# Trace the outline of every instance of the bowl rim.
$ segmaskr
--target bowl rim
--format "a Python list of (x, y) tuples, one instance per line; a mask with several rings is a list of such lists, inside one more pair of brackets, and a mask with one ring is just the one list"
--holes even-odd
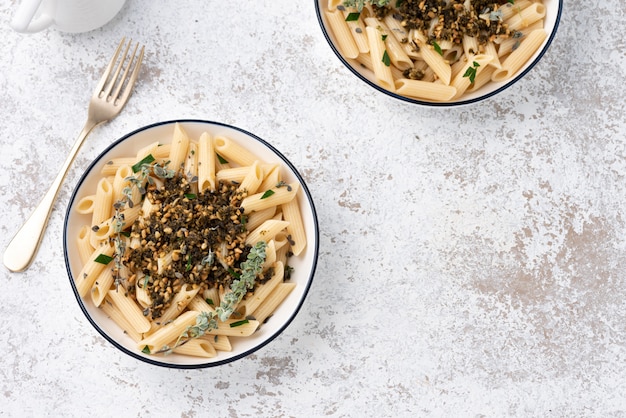
[[(254, 134), (241, 128), (221, 122), (201, 119), (174, 119), (154, 123), (138, 128), (124, 135), (109, 145), (93, 159), (85, 170), (76, 184), (68, 201), (63, 224), (63, 250), (66, 269), (72, 290), (81, 310), (89, 322), (98, 332), (102, 336), (115, 347), (124, 353), (143, 362), (157, 366), (179, 369), (197, 369), (220, 366), (243, 358), (261, 349), (279, 336), (288, 327), (298, 314), (305, 301), (313, 281), (318, 261), (320, 236), (318, 219), (312, 196), (302, 176), (293, 164), (284, 155), (268, 142)], [(155, 358), (144, 357), (126, 348), (119, 343), (100, 327), (92, 317), (79, 294), (74, 282), (68, 252), (68, 225), (73, 204), (82, 185), (96, 165), (101, 162), (104, 156), (117, 146), (140, 132), (175, 123), (195, 123), (212, 125), (236, 130), (254, 140), (258, 141), (272, 152), (287, 165), (299, 182), (310, 207), (313, 222), (314, 236), (312, 262), (302, 294), (295, 308), (281, 326), (272, 334), (254, 346), (238, 354), (222, 360), (190, 364), (179, 364), (161, 361)]]
[(558, 7), (556, 16), (554, 26), (548, 37), (544, 46), (534, 60), (525, 68), (514, 77), (505, 82), (506, 83), (494, 90), (474, 98), (450, 102), (441, 102), (429, 101), (403, 96), (385, 89), (361, 74), (353, 66), (343, 55), (333, 41), (324, 21), (322, 15), (322, 11), (320, 7), (321, 0), (314, 0), (316, 13), (319, 25), (327, 42), (335, 54), (343, 64), (347, 68), (362, 81), (382, 93), (398, 100), (409, 103), (430, 107), (438, 107), (445, 108), (463, 106), (483, 101), (492, 97), (504, 91), (524, 77), (535, 67), (545, 54), (549, 48), (557, 32), (558, 27), (560, 23), (563, 9), (564, 0), (558, 0)]

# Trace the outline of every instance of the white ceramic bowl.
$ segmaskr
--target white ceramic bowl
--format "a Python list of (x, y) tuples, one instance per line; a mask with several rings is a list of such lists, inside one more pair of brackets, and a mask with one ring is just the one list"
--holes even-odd
[(475, 103), (491, 97), (503, 91), (523, 78), (540, 60), (548, 49), (556, 33), (561, 17), (563, 5), (563, 0), (543, 0), (546, 8), (546, 14), (544, 22), (544, 27), (548, 35), (540, 47), (520, 70), (512, 77), (504, 81), (489, 83), (475, 91), (467, 93), (458, 99), (451, 101), (443, 102), (431, 101), (403, 96), (382, 87), (377, 83), (373, 72), (364, 67), (354, 60), (343, 56), (336, 42), (336, 38), (330, 29), (324, 12), (327, 8), (328, 0), (315, 0), (316, 13), (322, 30), (332, 50), (346, 67), (360, 79), (378, 91), (400, 100), (416, 104), (435, 107), (450, 107)]
[[(154, 365), (177, 368), (201, 368), (219, 365), (239, 359), (263, 347), (275, 338), (290, 324), (303, 304), (312, 282), (316, 266), (319, 244), (319, 232), (316, 214), (312, 198), (302, 177), (291, 163), (277, 150), (265, 141), (250, 133), (238, 128), (215, 122), (196, 120), (179, 120), (162, 122), (147, 126), (130, 133), (113, 143), (93, 161), (79, 181), (70, 199), (65, 220), (63, 242), (66, 265), (71, 285), (78, 302), (87, 319), (104, 338), (128, 355)], [(135, 342), (128, 336), (100, 309), (94, 306), (90, 299), (84, 300), (78, 294), (74, 281), (82, 267), (76, 248), (75, 238), (83, 225), (90, 225), (90, 215), (81, 215), (76, 212), (75, 207), (81, 198), (94, 192), (103, 165), (112, 158), (135, 155), (140, 148), (156, 141), (163, 143), (171, 142), (175, 122), (180, 123), (191, 138), (199, 138), (203, 132), (228, 137), (247, 148), (266, 162), (278, 162), (283, 168), (282, 172), (285, 182), (300, 182), (302, 191), (299, 195), (299, 202), (307, 237), (307, 247), (300, 256), (289, 258), (289, 265), (294, 268), (291, 278), (297, 285), (269, 319), (256, 333), (249, 337), (232, 340), (233, 350), (229, 352), (218, 351), (218, 356), (210, 359), (177, 355), (159, 356), (147, 355), (138, 350)]]

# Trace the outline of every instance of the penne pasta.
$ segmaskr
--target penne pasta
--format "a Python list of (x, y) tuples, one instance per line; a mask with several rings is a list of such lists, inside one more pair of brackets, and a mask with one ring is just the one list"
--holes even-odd
[(198, 147), (198, 183), (197, 187), (200, 192), (203, 192), (207, 190), (216, 190), (216, 177), (215, 179), (216, 168), (215, 153), (213, 144), (213, 140), (209, 134), (205, 132), (200, 136)]
[(169, 154), (169, 166), (175, 171), (179, 170), (184, 165), (185, 159), (187, 155), (190, 141), (187, 134), (179, 123), (176, 123), (174, 127), (174, 135), (172, 140), (171, 147)]
[(288, 223), (286, 228), (289, 236), (289, 240), (291, 244), (291, 250), (293, 255), (297, 256), (306, 248), (306, 236), (298, 202), (295, 199), (287, 203), (281, 205), (283, 219)]
[[(244, 338), (253, 335), (260, 323), (253, 318), (246, 318), (238, 312), (250, 312), (258, 307), (285, 278), (285, 261), (295, 252), (301, 252), (307, 242), (297, 196), (301, 183), (286, 183), (281, 180), (281, 164), (264, 162), (230, 138), (202, 134), (197, 143), (188, 137), (182, 125), (175, 125), (171, 147), (154, 142), (138, 151), (132, 160), (141, 159), (141, 168), (127, 164), (130, 160), (119, 158), (114, 175), (102, 176), (94, 193), (84, 198), (76, 210), (93, 221), (95, 226), (83, 225), (75, 239), (83, 267), (75, 282), (78, 294), (92, 305), (100, 308), (135, 341), (138, 350), (153, 355), (173, 353), (184, 356), (214, 357), (221, 351), (233, 350), (230, 337)], [(170, 159), (178, 170), (167, 164)]]
[(252, 315), (261, 325), (264, 324), (276, 309), (282, 302), (293, 290), (296, 286), (295, 283), (286, 282), (284, 283), (279, 283), (265, 299), (252, 313)]
[(100, 174), (104, 177), (114, 175), (120, 167), (125, 165), (130, 166), (134, 165), (137, 161), (135, 157), (123, 157), (121, 158), (115, 158), (110, 160), (105, 164), (101, 170)]
[[(517, 0), (513, 2), (495, 2), (485, 4), (467, 1), (456, 4), (445, 2), (433, 8), (423, 2), (403, 2), (401, 6), (395, 2), (391, 2), (384, 8), (376, 8), (369, 2), (364, 2), (361, 12), (351, 8), (339, 8), (336, 3), (330, 3), (323, 16), (328, 28), (343, 46), (338, 48), (348, 60), (372, 73), (365, 75), (385, 90), (409, 98), (439, 102), (462, 100), (465, 95), (475, 92), (487, 85), (510, 79), (533, 56), (527, 51), (536, 51), (543, 42), (536, 46), (528, 35), (543, 24), (546, 17), (546, 6), (542, 0)], [(491, 56), (484, 67), (494, 67), (495, 70), (480, 69), (467, 71), (467, 64), (476, 56)], [(367, 36), (368, 48), (356, 45), (356, 39), (363, 39), (363, 33)], [(525, 53), (516, 53), (505, 69), (503, 62), (514, 51), (519, 49)], [(339, 21), (339, 11), (343, 11), (343, 21)], [(493, 75), (489, 80), (485, 75), (479, 77), (480, 73)], [(477, 77), (480, 83), (473, 82)], [(352, 34), (349, 40), (346, 34)]]
[(95, 306), (100, 306), (103, 302), (114, 281), (113, 272), (111, 268), (104, 268), (97, 277), (92, 288), (91, 293), (91, 299)]
[(338, 47), (341, 50), (342, 54), (349, 58), (356, 58), (360, 52), (349, 27), (345, 20), (344, 14), (339, 10), (335, 10), (333, 11), (327, 11), (325, 14), (328, 22), (335, 36)]
[(385, 88), (391, 91), (395, 90), (391, 68), (387, 62), (388, 60), (383, 37), (379, 30), (371, 26), (367, 26), (366, 31), (368, 39), (370, 52), (372, 69), (379, 83)]
[(438, 101), (445, 101), (449, 100), (456, 95), (456, 88), (453, 86), (449, 86), (442, 84), (437, 84), (430, 82), (418, 80), (401, 79), (396, 82), (396, 89), (397, 93), (411, 97), (437, 100)]
[(214, 140), (215, 151), (229, 162), (233, 162), (242, 166), (251, 166), (257, 159), (252, 153), (229, 138), (218, 136)]
[(143, 337), (142, 334), (135, 331), (128, 321), (126, 317), (109, 301), (105, 301), (100, 307), (119, 327), (123, 329), (125, 334), (129, 335), (131, 339), (136, 342), (140, 341)]
[(249, 167), (248, 172), (242, 181), (238, 188), (239, 191), (247, 193), (246, 195), (254, 194), (260, 186), (263, 179), (263, 170), (259, 162), (256, 161)]
[(548, 35), (543, 29), (538, 29), (531, 32), (515, 51), (514, 51), (501, 63), (501, 67), (494, 72), (491, 79), (494, 81), (501, 81), (512, 77), (528, 60), (538, 49)]
[(90, 195), (84, 197), (80, 199), (76, 207), (77, 212), (81, 214), (89, 214), (93, 213), (96, 197), (96, 195)]
[(174, 320), (163, 326), (153, 333), (143, 339), (137, 343), (138, 350), (151, 353), (161, 350), (166, 346), (175, 343), (183, 332), (189, 327), (196, 323), (196, 319), (200, 313), (196, 311), (186, 311)]
[(185, 343), (173, 349), (173, 352), (180, 354), (188, 355), (198, 357), (202, 357), (211, 358), (216, 356), (217, 352), (215, 348), (210, 341), (202, 339), (193, 339), (185, 341)]
[(290, 183), (290, 184), (272, 189), (270, 195), (266, 189), (266, 191), (257, 193), (244, 198), (241, 204), (245, 214), (266, 209), (273, 206), (277, 206), (288, 202), (295, 198), (300, 186), (299, 183)]
[(79, 233), (76, 238), (77, 249), (79, 254), (80, 259), (82, 264), (85, 265), (93, 253), (94, 249), (91, 245), (90, 240), (91, 232), (91, 228), (87, 225), (83, 225), (79, 231)]
[(78, 294), (82, 297), (85, 297), (106, 265), (105, 263), (100, 261), (101, 257), (108, 258), (113, 256), (115, 248), (107, 243), (102, 243), (93, 252), (75, 279), (75, 283)]
[(246, 239), (246, 243), (251, 246), (254, 246), (257, 242), (262, 241), (267, 242), (273, 239), (280, 232), (289, 226), (289, 222), (271, 219), (266, 221), (254, 230), (250, 232)]
[(274, 273), (270, 280), (261, 285), (257, 286), (253, 293), (240, 302), (236, 309), (242, 317), (246, 317), (256, 310), (274, 289), (277, 285), (283, 281), (284, 273), (284, 268), (282, 262), (278, 262), (273, 264)]
[(126, 295), (126, 291), (122, 288), (108, 290), (107, 296), (127, 320), (132, 328), (139, 333), (143, 333), (148, 332), (151, 328), (151, 323), (145, 316), (140, 308), (130, 297)]

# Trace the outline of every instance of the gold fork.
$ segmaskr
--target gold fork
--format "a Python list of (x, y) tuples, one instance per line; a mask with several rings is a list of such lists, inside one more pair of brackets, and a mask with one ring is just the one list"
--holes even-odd
[[(43, 237), (49, 218), (62, 183), (78, 151), (88, 135), (97, 125), (109, 121), (118, 115), (128, 100), (137, 78), (144, 54), (144, 45), (137, 54), (139, 43), (135, 44), (132, 55), (128, 55), (132, 42), (131, 40), (124, 49), (125, 39), (123, 37), (98, 84), (89, 102), (87, 121), (56, 178), (38, 206), (12, 239), (5, 251), (3, 259), (4, 265), (11, 271), (25, 271), (34, 259)], [(118, 58), (123, 49), (123, 53), (118, 63)]]

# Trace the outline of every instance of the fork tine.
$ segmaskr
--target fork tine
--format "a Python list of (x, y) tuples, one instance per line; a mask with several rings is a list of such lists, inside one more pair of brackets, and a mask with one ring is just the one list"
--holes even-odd
[[(115, 101), (124, 85), (124, 81), (125, 81), (135, 58), (137, 49), (139, 45), (137, 42), (134, 49), (120, 81), (117, 86), (114, 92), (111, 96), (111, 100), (115, 103)], [(132, 42), (128, 44), (130, 48), (130, 45)], [(126, 53), (124, 57), (126, 59)]]
[[(123, 107), (129, 97), (135, 83), (137, 79), (139, 72), (143, 59), (145, 46), (142, 46), (139, 55), (135, 61), (135, 65), (128, 81), (124, 89), (121, 94), (117, 99)], [(130, 66), (131, 68), (132, 59), (129, 64), (125, 73), (125, 78)], [(120, 84), (120, 89), (123, 84)], [(134, 52), (133, 57), (134, 59)]]
[(132, 39), (126, 47), (113, 75), (110, 79), (106, 86), (104, 90), (104, 97), (107, 101), (109, 97), (114, 85), (115, 85), (123, 66), (128, 54), (128, 52), (132, 43)]
[(125, 42), (125, 36), (121, 41), (116, 50), (113, 56), (109, 62), (102, 76), (99, 81), (97, 86), (94, 92), (94, 96), (99, 97), (102, 92), (112, 70), (116, 62), (120, 52)]

